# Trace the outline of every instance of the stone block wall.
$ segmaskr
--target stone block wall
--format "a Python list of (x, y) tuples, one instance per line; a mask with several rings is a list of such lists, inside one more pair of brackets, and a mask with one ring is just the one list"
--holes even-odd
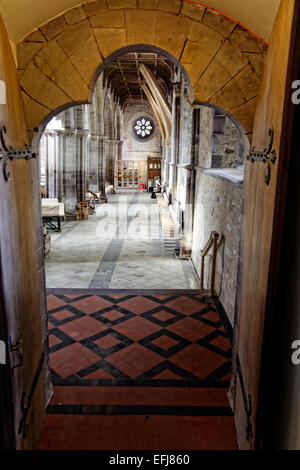
[[(142, 160), (146, 162), (148, 155), (155, 156), (161, 156), (161, 137), (158, 125), (150, 105), (146, 104), (137, 103), (135, 104), (126, 106), (124, 113), (124, 125), (123, 132), (124, 144), (123, 160)], [(133, 131), (133, 126), (137, 119), (143, 116), (149, 117), (154, 126), (154, 130), (151, 136), (145, 140), (138, 138)]]
[[(229, 182), (206, 175), (202, 172), (198, 170), (196, 180), (194, 215), (194, 229), (192, 251), (192, 259), (199, 275), (200, 273), (200, 250), (204, 247), (210, 236), (211, 231), (217, 231), (222, 237), (217, 256), (216, 283), (216, 295), (218, 295), (232, 325), (234, 320), (237, 279), (241, 225), (242, 209), (242, 189)], [(208, 282), (208, 273), (210, 265), (210, 256), (206, 260), (206, 272), (205, 278)]]

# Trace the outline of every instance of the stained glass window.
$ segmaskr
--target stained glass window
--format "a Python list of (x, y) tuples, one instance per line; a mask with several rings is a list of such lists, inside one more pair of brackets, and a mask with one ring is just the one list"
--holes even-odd
[(150, 136), (152, 132), (153, 128), (151, 121), (144, 118), (143, 118), (136, 121), (136, 124), (134, 128), (138, 136), (144, 138)]

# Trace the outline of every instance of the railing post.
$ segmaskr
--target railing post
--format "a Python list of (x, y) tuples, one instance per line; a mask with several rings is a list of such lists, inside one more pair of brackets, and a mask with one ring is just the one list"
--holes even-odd
[(203, 290), (204, 290), (204, 262), (205, 258), (204, 255), (201, 255), (201, 263), (200, 280), (200, 289)]
[(215, 294), (215, 278), (216, 266), (217, 250), (217, 246), (219, 235), (217, 232), (212, 232), (213, 244), (212, 263), (211, 271), (211, 275), (210, 292), (213, 297)]

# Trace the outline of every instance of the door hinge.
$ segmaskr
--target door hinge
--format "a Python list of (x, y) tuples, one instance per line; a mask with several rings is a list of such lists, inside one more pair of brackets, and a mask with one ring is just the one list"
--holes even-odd
[(9, 351), (18, 353), (19, 357), (19, 362), (12, 367), (12, 375), (14, 375), (14, 370), (17, 368), (21, 367), (23, 364), (23, 351), (22, 347), (23, 341), (22, 339), (17, 342), (18, 343), (12, 344), (11, 338), (9, 338)]
[(251, 419), (252, 413), (252, 399), (250, 394), (247, 395), (244, 382), (239, 356), (237, 354), (236, 359), (237, 371), (238, 373), (241, 386), (243, 400), (245, 412), (246, 414), (247, 423), (246, 430), (246, 438), (248, 442), (252, 439), (253, 439), (253, 428)]
[(28, 146), (22, 149), (15, 149), (11, 147), (7, 147), (4, 136), (7, 131), (4, 125), (0, 130), (0, 141), (1, 145), (0, 152), (0, 162), (3, 158), (3, 175), (6, 182), (9, 181), (10, 177), (9, 166), (8, 168), (9, 162), (18, 159), (23, 159), (28, 160), (37, 157), (36, 153), (32, 153)]
[(271, 164), (274, 165), (277, 159), (276, 152), (273, 148), (274, 138), (274, 130), (270, 128), (269, 132), (270, 142), (268, 148), (262, 151), (258, 151), (253, 147), (250, 151), (248, 157), (247, 155), (247, 160), (253, 163), (256, 162), (262, 162), (268, 165), (267, 166), (265, 177), (265, 181), (266, 185), (269, 185), (271, 177)]

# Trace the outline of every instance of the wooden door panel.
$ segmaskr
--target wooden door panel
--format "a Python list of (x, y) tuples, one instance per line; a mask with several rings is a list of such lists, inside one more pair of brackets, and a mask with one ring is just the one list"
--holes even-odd
[(255, 432), (262, 347), (264, 330), (266, 301), (268, 289), (270, 261), (273, 234), (276, 230), (278, 219), (274, 217), (276, 197), (281, 197), (278, 182), (278, 170), (286, 156), (284, 127), (285, 128), (287, 101), (290, 97), (286, 90), (291, 87), (289, 82), (290, 58), (292, 31), (295, 13), (295, 0), (283, 0), (281, 4), (274, 28), (266, 60), (263, 82), (256, 112), (253, 134), (252, 146), (259, 151), (268, 148), (269, 142), (269, 130), (274, 129), (274, 141), (273, 148), (276, 153), (276, 163), (271, 165), (271, 178), (268, 186), (265, 181), (267, 165), (261, 162), (247, 162), (247, 173), (248, 177), (245, 185), (246, 207), (246, 222), (242, 282), (241, 305), (238, 346), (238, 352), (246, 397), (251, 397), (252, 406), (251, 419), (254, 435), (248, 442), (245, 430), (247, 423), (240, 377), (237, 381), (236, 408), (236, 421), (240, 447), (245, 449), (254, 447)]
[[(0, 223), (1, 275), (4, 309), (6, 313), (7, 335), (14, 346), (20, 341), (23, 352), (23, 364), (19, 367), (14, 369), (14, 373), (11, 378), (12, 382), (14, 406), (16, 444), (18, 449), (29, 449), (35, 446), (43, 422), (44, 412), (44, 385), (43, 374), (41, 374), (28, 417), (29, 433), (26, 438), (18, 432), (20, 422), (23, 416), (21, 407), (22, 393), (29, 394), (42, 351), (40, 301), (37, 252), (38, 240), (36, 235), (39, 227), (36, 221), (35, 192), (35, 182), (37, 175), (37, 159), (21, 159), (10, 161), (5, 156), (0, 165)], [(24, 113), (23, 103), (14, 60), (9, 42), (2, 19), (0, 17), (0, 76), (2, 91), (0, 109), (0, 128), (6, 126), (5, 142), (7, 147), (23, 149), (28, 142)], [(10, 352), (11, 367), (21, 362), (18, 352)], [(10, 181), (5, 180), (3, 170), (7, 161), (10, 172)]]

